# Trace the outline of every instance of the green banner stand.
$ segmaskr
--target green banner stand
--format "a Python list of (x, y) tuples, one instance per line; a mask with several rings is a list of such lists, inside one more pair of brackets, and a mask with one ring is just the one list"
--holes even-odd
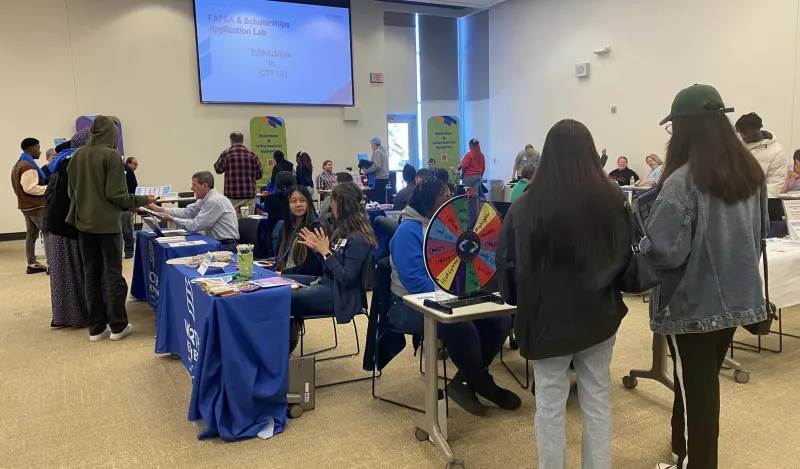
[(427, 152), (428, 158), (435, 158), (437, 168), (446, 168), (450, 173), (450, 179), (453, 183), (457, 178), (453, 171), (458, 167), (460, 160), (460, 125), (458, 119), (453, 116), (431, 116), (427, 122), (427, 139), (428, 145)]
[(271, 177), (274, 165), (273, 154), (275, 151), (280, 150), (289, 158), (287, 153), (286, 134), (286, 126), (283, 118), (272, 116), (258, 116), (252, 118), (250, 122), (251, 148), (257, 155), (262, 164), (264, 170), (262, 179), (257, 182), (258, 187), (265, 186)]

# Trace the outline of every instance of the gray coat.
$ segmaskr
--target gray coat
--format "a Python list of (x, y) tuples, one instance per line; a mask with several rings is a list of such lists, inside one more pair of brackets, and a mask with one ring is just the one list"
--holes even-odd
[(372, 166), (363, 171), (368, 174), (375, 173), (375, 179), (389, 179), (389, 160), (385, 148), (379, 146), (374, 150), (371, 158)]
[(663, 283), (651, 292), (650, 315), (651, 330), (660, 334), (701, 333), (751, 324), (767, 319), (759, 267), (761, 252), (761, 240), (768, 234), (769, 224), (766, 206), (766, 194), (761, 192), (735, 204), (728, 204), (716, 197), (699, 191), (686, 164), (677, 170), (665, 181), (646, 223), (646, 236), (640, 243), (641, 250), (660, 271)]

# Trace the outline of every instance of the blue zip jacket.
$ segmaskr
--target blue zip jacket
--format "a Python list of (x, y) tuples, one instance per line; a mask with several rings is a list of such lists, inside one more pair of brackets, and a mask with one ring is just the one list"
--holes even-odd
[(426, 293), (435, 291), (435, 286), (426, 269), (423, 254), (423, 246), (424, 236), (429, 220), (410, 207), (406, 207), (402, 214), (402, 220), (390, 243), (390, 260), (392, 268), (392, 277), (391, 292), (400, 297), (409, 294), (415, 294)]

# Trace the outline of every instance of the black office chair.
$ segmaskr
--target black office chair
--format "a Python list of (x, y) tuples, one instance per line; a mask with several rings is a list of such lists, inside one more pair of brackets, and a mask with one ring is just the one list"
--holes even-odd
[[(304, 318), (303, 322), (300, 328), (300, 356), (315, 355), (338, 348), (338, 335), (336, 317), (332, 315), (308, 316)], [(320, 319), (328, 319), (332, 320), (335, 342), (333, 346), (310, 353), (305, 353), (304, 348), (305, 322), (309, 320)], [(356, 345), (356, 353), (348, 353), (330, 357), (317, 358), (315, 362), (321, 362), (331, 360), (351, 357), (360, 355), (361, 351), (356, 318), (360, 315), (368, 316), (368, 305), (366, 293), (366, 275), (367, 267), (373, 263), (373, 259), (372, 254), (368, 255), (362, 270), (361, 289), (362, 309), (354, 315), (350, 322), (353, 325)], [(372, 377), (366, 377), (339, 381), (316, 386), (316, 388), (320, 388), (366, 380)]]
[[(402, 337), (405, 342), (404, 333), (393, 328), (389, 322), (388, 313), (391, 301), (391, 266), (388, 256), (378, 262), (376, 270), (376, 277), (370, 309), (369, 321), (363, 366), (364, 371), (372, 371), (372, 395), (375, 399), (424, 414), (424, 410), (410, 405), (379, 396), (376, 392), (376, 384), (377, 378), (382, 377), (382, 369), (391, 361), (384, 347), (388, 346), (388, 336), (384, 336), (385, 342), (381, 343), (381, 332), (388, 334), (394, 334), (398, 337)], [(439, 356), (443, 363), (443, 370), (444, 376), (438, 376), (445, 381), (444, 394), (449, 414), (449, 399), (447, 393), (447, 383), (446, 354), (440, 352)], [(422, 350), (420, 347), (420, 373), (424, 374), (422, 367)]]
[(254, 247), (254, 259), (265, 259), (270, 257), (270, 246), (271, 242), (267, 230), (263, 230), (259, 234), (259, 227), (262, 220), (251, 218), (238, 218), (239, 244), (252, 244)]

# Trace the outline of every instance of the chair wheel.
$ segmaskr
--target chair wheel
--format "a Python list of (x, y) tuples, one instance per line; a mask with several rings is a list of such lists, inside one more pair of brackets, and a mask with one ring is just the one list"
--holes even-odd
[(290, 405), (288, 411), (288, 416), (291, 418), (298, 418), (302, 416), (303, 410), (301, 406), (299, 405)]
[(454, 461), (446, 464), (446, 469), (465, 469), (465, 466), (463, 462), (459, 460)]
[(623, 385), (626, 389), (633, 389), (637, 387), (638, 383), (638, 379), (635, 377), (627, 376), (622, 377)]
[(750, 378), (749, 373), (743, 370), (735, 370), (733, 374), (733, 377), (735, 381), (739, 383), (744, 384), (748, 382)]
[(420, 428), (416, 428), (415, 431), (415, 438), (419, 441), (427, 441), (429, 437), (428, 433)]
[(520, 348), (516, 339), (510, 339), (509, 342), (509, 348), (512, 350), (517, 350)]

